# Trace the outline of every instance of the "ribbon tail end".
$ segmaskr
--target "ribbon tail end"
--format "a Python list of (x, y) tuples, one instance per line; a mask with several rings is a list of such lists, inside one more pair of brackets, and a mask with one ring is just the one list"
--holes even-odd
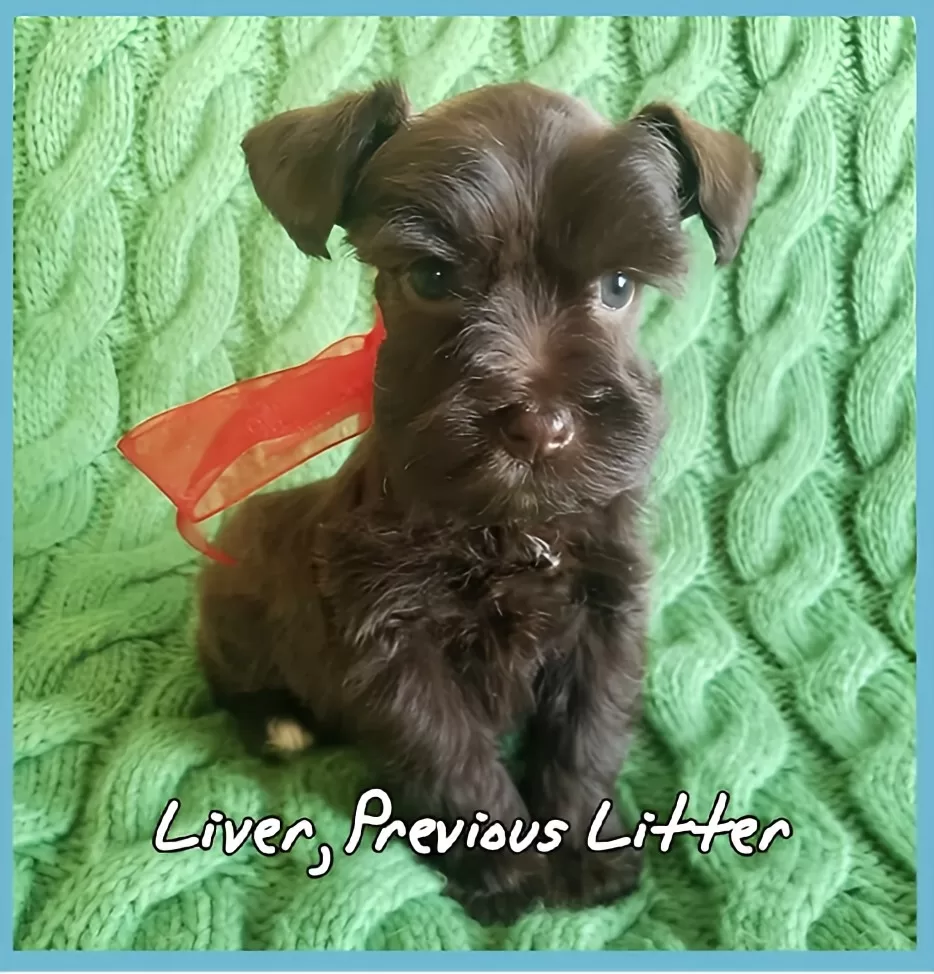
[(194, 549), (208, 558), (220, 564), (231, 566), (238, 564), (235, 560), (224, 552), (212, 546), (198, 526), (186, 518), (179, 511), (176, 518), (176, 527), (182, 538)]

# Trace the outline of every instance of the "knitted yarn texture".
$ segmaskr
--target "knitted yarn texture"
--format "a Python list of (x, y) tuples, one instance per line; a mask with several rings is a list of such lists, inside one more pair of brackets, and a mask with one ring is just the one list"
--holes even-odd
[[(914, 24), (903, 18), (111, 18), (21, 18), (15, 26), (14, 245), (14, 739), (15, 944), (19, 949), (900, 949), (915, 946)], [(336, 337), (371, 325), (370, 275), (342, 248), (331, 263), (307, 260), (254, 198), (238, 142), (250, 126), (277, 111), (319, 102), (389, 74), (402, 78), (417, 109), (479, 84), (524, 78), (581, 96), (614, 120), (657, 98), (675, 100), (703, 122), (743, 133), (766, 163), (750, 229), (736, 264), (719, 272), (701, 227), (689, 226), (697, 254), (685, 299), (651, 299), (641, 341), (663, 373), (672, 425), (656, 475), (653, 530), (657, 565), (645, 720), (619, 782), (619, 801), (634, 815), (647, 808), (666, 818), (680, 790), (689, 793), (691, 817), (705, 820), (720, 790), (730, 794), (729, 815), (790, 820), (794, 832), (761, 855), (739, 856), (723, 838), (705, 855), (684, 835), (664, 854), (649, 839), (644, 885), (631, 897), (602, 909), (532, 912), (510, 928), (482, 928), (441, 893), (441, 879), (404, 844), (343, 855), (353, 804), (369, 782), (353, 749), (323, 750), (276, 769), (246, 758), (206, 693), (191, 641), (193, 552), (176, 535), (169, 503), (113, 449), (119, 434), (152, 414), (244, 377), (302, 362)], [(181, 801), (173, 835), (199, 831), (212, 808), (240, 817), (309, 818), (336, 858), (326, 877), (308, 878), (314, 842), (268, 858), (252, 848), (157, 854), (151, 837), (169, 799)], [(335, 468), (341, 449), (287, 479), (296, 481)]]

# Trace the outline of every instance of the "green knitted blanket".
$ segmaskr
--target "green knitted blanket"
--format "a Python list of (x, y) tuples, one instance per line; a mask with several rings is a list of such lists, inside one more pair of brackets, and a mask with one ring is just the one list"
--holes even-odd
[[(650, 19), (37, 18), (18, 21), (15, 32), (14, 216), (15, 220), (15, 943), (21, 949), (912, 949), (915, 942), (914, 559), (914, 25), (905, 19)], [(673, 421), (655, 486), (657, 571), (645, 724), (620, 780), (620, 800), (634, 815), (647, 808), (666, 818), (680, 790), (690, 794), (689, 815), (705, 820), (719, 790), (730, 793), (728, 816), (789, 820), (794, 833), (758, 855), (740, 856), (723, 837), (702, 855), (696, 838), (677, 836), (666, 853), (649, 839), (647, 874), (637, 894), (608, 908), (531, 913), (510, 929), (482, 928), (440, 893), (441, 880), (403, 843), (343, 855), (353, 804), (368, 782), (352, 750), (320, 750), (280, 770), (246, 759), (208, 698), (191, 650), (193, 552), (177, 537), (169, 503), (113, 450), (119, 434), (147, 416), (246, 376), (302, 362), (335, 336), (370, 326), (369, 275), (347, 255), (320, 265), (303, 257), (257, 202), (246, 176), (239, 138), (258, 119), (391, 74), (401, 76), (418, 108), (480, 83), (524, 78), (581, 95), (614, 119), (657, 97), (675, 99), (703, 121), (742, 132), (764, 155), (765, 173), (752, 224), (736, 266), (715, 273), (709, 244), (696, 226), (697, 261), (686, 300), (655, 300), (644, 321), (644, 346), (663, 371)], [(171, 836), (199, 831), (209, 813), (313, 821), (318, 835), (274, 856), (219, 848), (157, 854), (151, 837), (169, 799), (181, 802)], [(329, 874), (309, 879), (322, 840), (336, 851)], [(311, 472), (333, 468), (340, 450)]]

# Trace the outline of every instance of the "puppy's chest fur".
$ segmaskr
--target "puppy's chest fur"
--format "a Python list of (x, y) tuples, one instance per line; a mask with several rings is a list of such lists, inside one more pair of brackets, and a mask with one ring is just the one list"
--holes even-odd
[(503, 728), (533, 705), (535, 678), (547, 662), (573, 651), (589, 612), (588, 593), (596, 583), (579, 540), (551, 525), (453, 529), (422, 525), (369, 525), (365, 530), (328, 532), (333, 557), (328, 557), (334, 623), (349, 651), (359, 650), (367, 668), (402, 653), (423, 667), (442, 667), (455, 676), (467, 699)]

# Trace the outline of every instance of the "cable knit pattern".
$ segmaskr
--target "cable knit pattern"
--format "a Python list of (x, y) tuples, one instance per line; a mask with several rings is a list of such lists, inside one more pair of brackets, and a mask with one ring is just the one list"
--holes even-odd
[[(24, 949), (619, 949), (911, 949), (915, 943), (914, 27), (902, 18), (305, 18), (27, 18), (16, 23), (14, 140), (15, 714), (14, 820), (16, 945)], [(273, 112), (318, 102), (391, 73), (403, 79), (417, 108), (480, 84), (524, 78), (580, 95), (616, 119), (655, 99), (675, 99), (702, 121), (741, 132), (762, 152), (766, 167), (748, 235), (735, 266), (716, 271), (702, 226), (688, 225), (697, 255), (684, 299), (651, 298), (641, 338), (664, 378), (672, 424), (656, 473), (652, 526), (657, 564), (645, 720), (620, 780), (619, 800), (634, 815), (647, 808), (666, 819), (679, 791), (690, 794), (689, 814), (705, 820), (719, 790), (730, 793), (728, 815), (790, 820), (795, 832), (762, 855), (741, 857), (721, 838), (706, 855), (684, 835), (663, 855), (650, 838), (646, 879), (634, 896), (598, 910), (533, 912), (509, 929), (480, 927), (441, 894), (441, 879), (402, 844), (343, 856), (352, 806), (368, 780), (353, 750), (314, 752), (282, 770), (246, 760), (206, 693), (191, 647), (193, 553), (177, 538), (167, 501), (114, 454), (118, 433), (152, 413), (240, 378), (300, 362), (337, 336), (369, 325), (371, 279), (334, 234), (331, 263), (306, 260), (254, 198), (238, 144), (247, 127)], [(169, 798), (182, 803), (174, 833), (200, 829), (210, 811), (314, 821), (317, 834), (287, 854), (155, 853), (152, 832)], [(319, 880), (305, 875), (324, 841), (336, 851), (334, 868)], [(286, 479), (297, 480), (335, 468), (342, 447)]]

